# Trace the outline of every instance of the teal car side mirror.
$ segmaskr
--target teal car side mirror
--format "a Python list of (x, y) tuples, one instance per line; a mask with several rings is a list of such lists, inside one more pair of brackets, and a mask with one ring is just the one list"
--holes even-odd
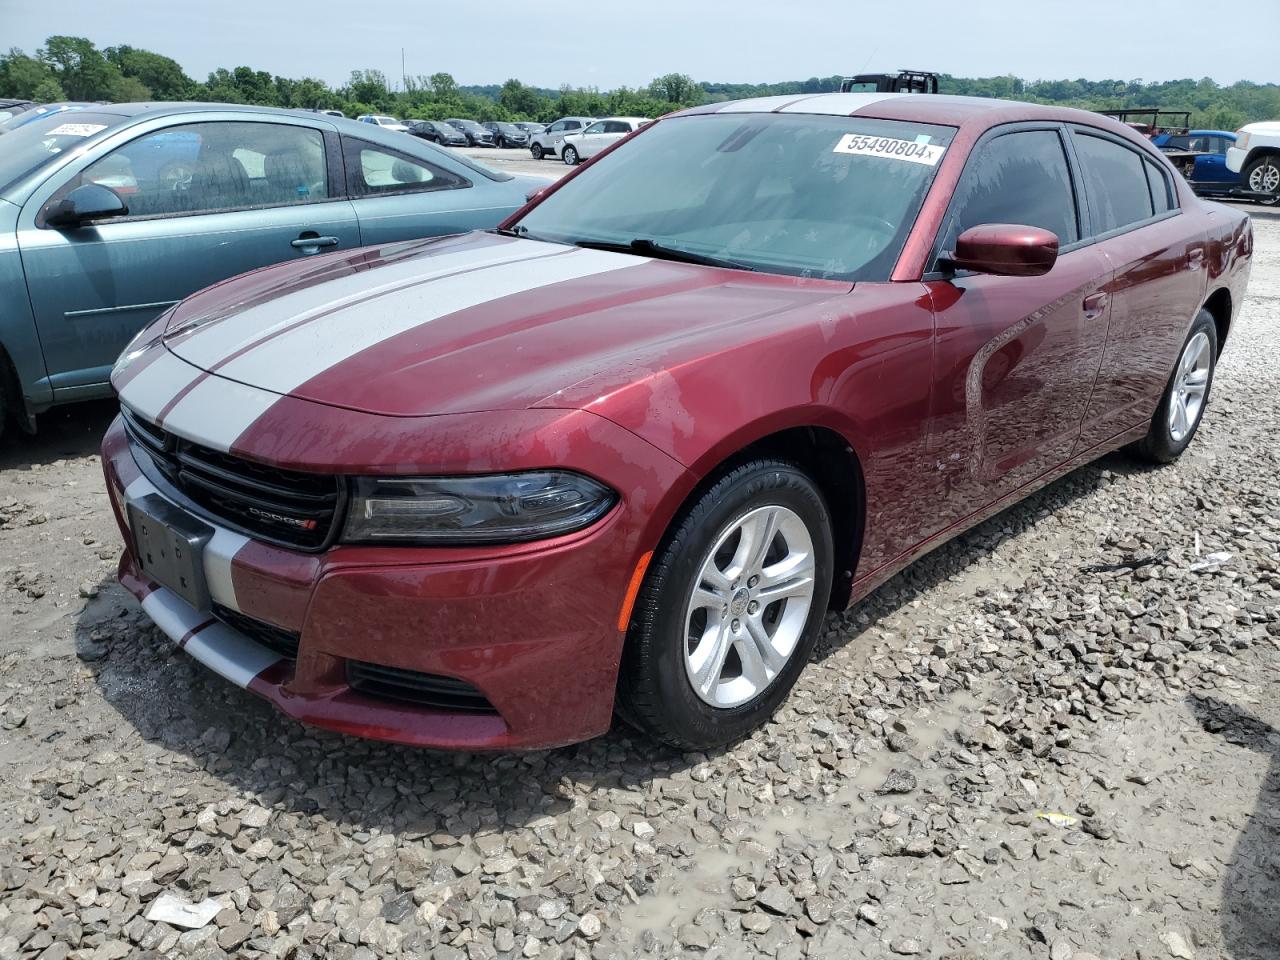
[(52, 207), (45, 219), (48, 225), (59, 228), (76, 228), (89, 221), (124, 216), (128, 214), (128, 205), (114, 190), (100, 184), (84, 184), (73, 190), (63, 199)]

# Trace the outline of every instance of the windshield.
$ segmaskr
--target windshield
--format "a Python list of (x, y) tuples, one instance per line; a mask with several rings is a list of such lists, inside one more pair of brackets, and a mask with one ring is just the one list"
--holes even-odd
[(658, 122), (614, 152), (604, 156), (533, 208), (515, 227), (518, 233), (556, 242), (660, 247), (776, 273), (847, 280), (888, 280), (955, 129), (936, 125), (832, 116), (737, 113), (677, 117)]
[(121, 121), (121, 116), (77, 110), (51, 113), (6, 133), (0, 141), (0, 193), (5, 192), (14, 183)]

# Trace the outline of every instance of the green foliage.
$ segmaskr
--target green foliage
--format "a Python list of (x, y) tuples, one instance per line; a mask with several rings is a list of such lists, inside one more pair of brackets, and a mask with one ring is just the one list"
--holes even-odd
[(14, 48), (0, 58), (0, 90), (3, 96), (22, 99), (42, 100), (41, 91), (46, 92), (56, 88), (59, 94), (56, 99), (65, 99), (65, 94), (55, 79), (48, 65), (41, 60), (28, 56), (18, 49)]
[[(603, 92), (594, 87), (537, 88), (512, 77), (501, 85), (461, 86), (448, 72), (405, 78), (402, 89), (394, 89), (381, 70), (353, 70), (347, 83), (335, 89), (316, 78), (291, 79), (243, 66), (215, 69), (203, 83), (191, 79), (176, 61), (161, 54), (124, 44), (99, 50), (85, 37), (51, 36), (33, 57), (14, 47), (0, 57), (0, 96), (38, 100), (194, 100), (302, 108), (341, 109), (349, 116), (372, 112), (422, 119), (534, 120), (548, 122), (565, 115), (595, 116), (624, 115), (655, 117), (686, 106), (755, 96), (812, 94), (839, 90), (840, 75), (768, 84), (697, 82), (688, 74), (672, 73), (655, 78), (643, 89), (623, 87)], [(941, 93), (1012, 98), (1096, 109), (1151, 107), (1191, 111), (1194, 127), (1233, 130), (1249, 121), (1280, 118), (1280, 85), (1245, 83), (1220, 86), (1209, 78), (1146, 83), (1140, 80), (1098, 80), (1072, 79), (1026, 82), (1014, 76), (964, 78), (942, 76)]]
[(56, 79), (48, 77), (35, 87), (30, 99), (39, 103), (61, 102), (67, 99), (66, 95), (61, 86)]
[(106, 57), (88, 39), (59, 35), (49, 37), (44, 48), (38, 52), (38, 57), (47, 64), (68, 98), (76, 100), (103, 100), (111, 98), (112, 87), (121, 77), (118, 69), (107, 61)]
[(194, 95), (197, 84), (185, 73), (177, 62), (170, 58), (146, 50), (124, 45), (108, 48), (104, 51), (107, 61), (115, 67), (123, 77), (136, 80), (149, 91), (149, 96), (161, 100), (184, 100)]

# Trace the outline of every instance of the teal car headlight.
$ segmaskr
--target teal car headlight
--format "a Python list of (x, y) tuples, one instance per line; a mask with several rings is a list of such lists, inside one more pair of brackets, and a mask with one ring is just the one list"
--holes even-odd
[(567, 471), (541, 470), (516, 473), (465, 477), (363, 478), (353, 479), (342, 540), (349, 543), (456, 544), (509, 543), (548, 538), (586, 528), (604, 515), (617, 502), (617, 495), (605, 485), (585, 476)]

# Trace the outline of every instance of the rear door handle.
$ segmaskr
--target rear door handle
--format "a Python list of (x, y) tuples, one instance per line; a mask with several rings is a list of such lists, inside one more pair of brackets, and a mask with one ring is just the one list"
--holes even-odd
[(1109, 299), (1108, 293), (1103, 292), (1098, 292), (1085, 298), (1082, 304), (1085, 320), (1093, 320), (1100, 316), (1105, 312)]
[(339, 237), (329, 236), (305, 236), (305, 235), (291, 241), (291, 246), (299, 249), (329, 247), (336, 246), (340, 243)]
[(1188, 270), (1194, 270), (1199, 269), (1204, 263), (1205, 253), (1203, 248), (1195, 248), (1188, 252)]

